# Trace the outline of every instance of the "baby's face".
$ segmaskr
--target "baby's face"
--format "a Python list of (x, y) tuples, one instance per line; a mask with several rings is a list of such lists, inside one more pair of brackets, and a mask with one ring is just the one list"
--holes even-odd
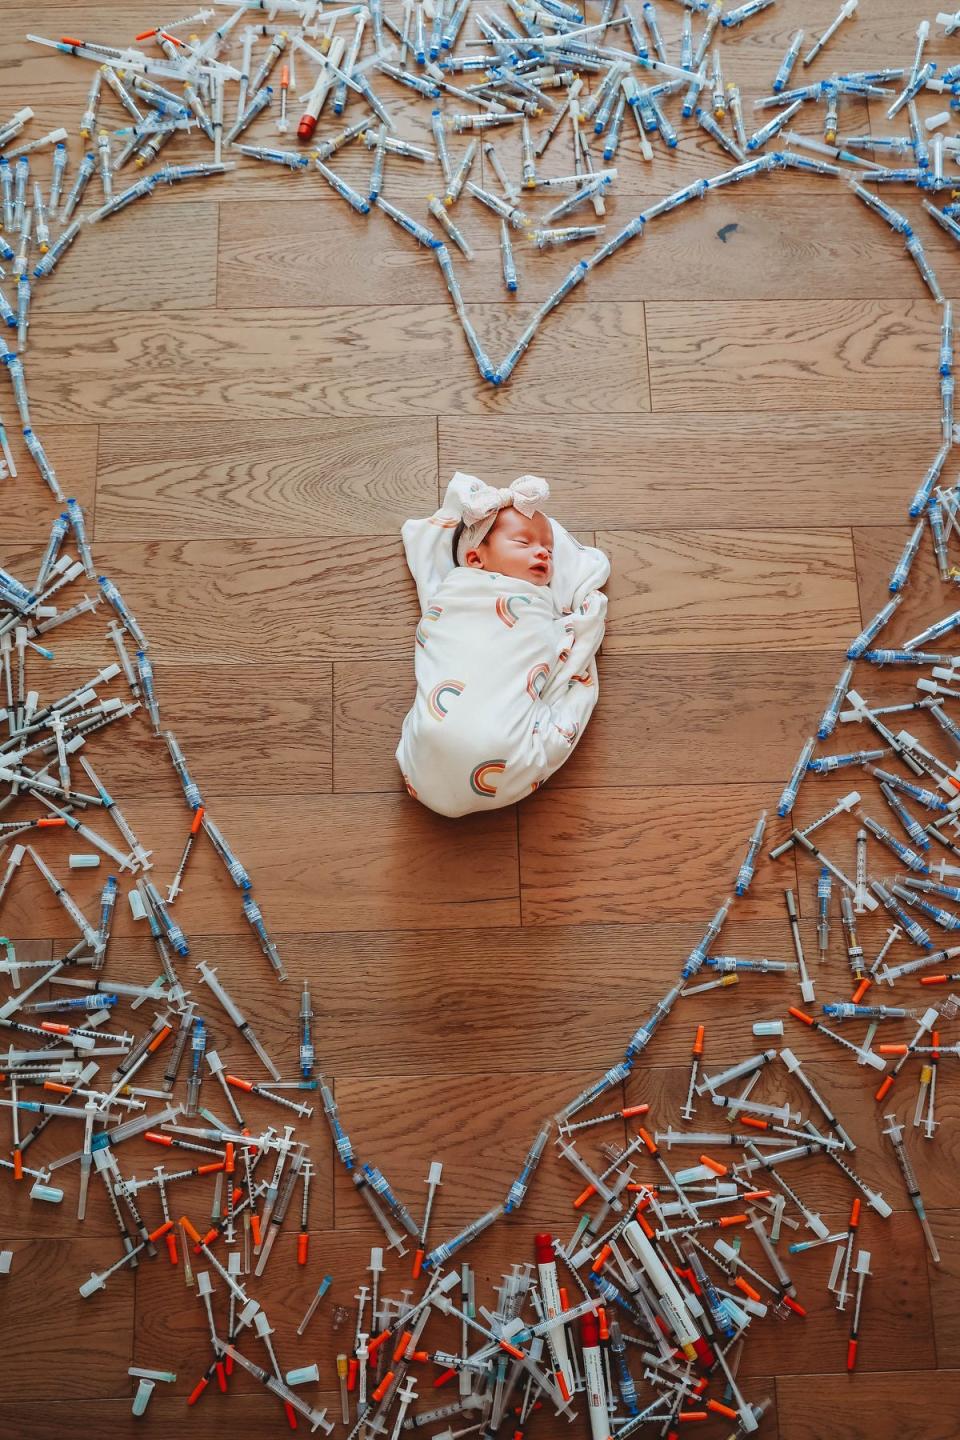
[(484, 540), (476, 549), (468, 552), (465, 558), (467, 565), (500, 573), (511, 578), (526, 580), (537, 585), (548, 586), (553, 572), (553, 543), (552, 526), (546, 515), (538, 511), (529, 519), (511, 506), (507, 506), (500, 511), (492, 528)]

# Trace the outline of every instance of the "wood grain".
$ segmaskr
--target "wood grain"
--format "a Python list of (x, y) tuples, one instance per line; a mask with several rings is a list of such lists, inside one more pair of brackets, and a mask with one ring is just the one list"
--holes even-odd
[(900, 527), (913, 472), (919, 482), (939, 444), (939, 425), (933, 412), (888, 411), (883, 418), (884, 446), (875, 447), (876, 416), (864, 410), (758, 413), (738, 410), (676, 417), (654, 413), (636, 421), (622, 416), (596, 416), (591, 424), (589, 449), (584, 448), (581, 422), (559, 418), (535, 431), (522, 420), (505, 416), (498, 428), (498, 445), (491, 448), (484, 420), (439, 418), (439, 471), (441, 484), (458, 468), (498, 484), (508, 484), (520, 472), (547, 474), (553, 487), (557, 516), (565, 526), (610, 530), (658, 526), (668, 515), (670, 528), (702, 528), (706, 518), (714, 526), (739, 529), (804, 528), (816, 524)]
[[(520, 813), (520, 846), (524, 925), (584, 922), (623, 922), (682, 916), (698, 909), (711, 915), (728, 889), (757, 816), (769, 798), (768, 788), (757, 785), (727, 785), (712, 793), (708, 809), (697, 786), (618, 787), (616, 791), (583, 789), (551, 790), (548, 784)], [(758, 876), (744, 909), (748, 915), (765, 918), (777, 912), (777, 896), (769, 879)], [(689, 950), (702, 932), (693, 921)], [(704, 873), (709, 864), (710, 888), (703, 894)], [(676, 961), (682, 964), (687, 952), (677, 952)]]
[[(841, 1440), (858, 1440), (866, 1433), (897, 1436), (904, 1440), (951, 1440), (955, 1427), (955, 1407), (960, 1399), (960, 1371), (946, 1370), (932, 1372), (883, 1372), (851, 1382), (848, 1376), (818, 1376), (777, 1379), (778, 1413), (783, 1440), (817, 1440), (823, 1407), (829, 1410), (832, 1432)], [(811, 1407), (811, 1394), (816, 1395), (816, 1407)], [(923, 1397), (931, 1395), (935, 1398), (928, 1404)], [(890, 1361), (897, 1357), (894, 1348)]]
[(849, 535), (841, 531), (792, 532), (769, 529), (760, 534), (719, 531), (598, 531), (598, 544), (610, 554), (614, 571), (607, 590), (615, 610), (603, 645), (607, 654), (710, 649), (717, 651), (799, 650), (821, 647), (837, 651), (857, 622), (855, 574)]
[(933, 300), (883, 301), (786, 301), (773, 307), (753, 300), (732, 306), (720, 301), (682, 305), (652, 300), (646, 307), (653, 409), (671, 412), (753, 409), (763, 411), (790, 408), (802, 412), (841, 407), (885, 411), (888, 407), (936, 412), (936, 384), (929, 357), (936, 354), (938, 314)]
[(98, 473), (100, 539), (185, 539), (207, 534), (218, 539), (228, 535), (252, 539), (369, 533), (373, 530), (396, 530), (408, 516), (429, 513), (437, 504), (435, 424), (429, 420), (390, 421), (375, 418), (313, 423), (268, 422), (235, 426), (227, 435), (220, 424), (178, 425), (176, 451), (171, 452), (168, 426), (102, 426)]
[[(536, 413), (592, 413), (601, 394), (619, 414), (649, 410), (642, 306), (568, 302), (561, 323), (552, 318), (555, 339), (560, 325), (567, 344), (561, 354), (548, 343), (532, 347), (522, 363), (525, 385), (496, 390), (481, 380), (449, 305), (440, 300), (431, 305), (332, 306), (305, 312), (294, 310), (168, 311), (159, 322), (146, 312), (129, 311), (81, 317), (63, 315), (53, 331), (37, 330), (30, 363), (42, 378), (32, 392), (37, 424), (68, 420), (132, 422), (144, 413), (166, 421), (278, 419), (295, 420), (320, 416)], [(506, 313), (502, 305), (475, 306), (474, 323), (495, 364), (510, 350), (537, 306), (525, 301)]]

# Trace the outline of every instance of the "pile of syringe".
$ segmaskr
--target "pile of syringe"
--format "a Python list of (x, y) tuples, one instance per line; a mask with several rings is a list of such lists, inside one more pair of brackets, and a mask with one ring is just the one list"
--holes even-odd
[[(241, 156), (288, 169), (294, 194), (307, 182), (329, 185), (359, 216), (380, 212), (433, 254), (481, 376), (493, 384), (507, 382), (542, 322), (595, 268), (644, 232), (648, 222), (746, 178), (791, 171), (831, 178), (879, 215), (902, 240), (927, 289), (940, 300), (938, 280), (913, 224), (876, 193), (876, 185), (919, 188), (932, 221), (960, 239), (953, 189), (960, 175), (946, 174), (960, 141), (944, 133), (951, 109), (921, 120), (916, 100), (934, 93), (952, 108), (960, 91), (960, 64), (939, 69), (927, 56), (931, 22), (919, 25), (912, 64), (829, 75), (792, 88), (797, 64), (827, 66), (834, 36), (855, 13), (858, 0), (845, 0), (834, 23), (811, 43), (799, 29), (751, 118), (721, 42), (735, 37), (776, 0), (754, 0), (724, 13), (721, 0), (701, 0), (685, 9), (676, 53), (665, 44), (655, 3), (645, 0), (638, 13), (607, 0), (595, 21), (564, 0), (529, 7), (512, 0), (506, 16), (466, 0), (406, 0), (396, 19), (381, 4), (322, 7), (317, 0), (260, 0), (237, 6), (218, 0), (229, 16), (208, 9), (141, 33), (132, 44), (31, 36), (31, 40), (89, 63), (93, 76), (79, 128), (87, 151), (67, 175), (67, 128), (15, 144), (32, 111), (24, 108), (0, 129), (0, 162), (6, 257), (14, 262), (18, 297), (1, 303), (25, 344), (31, 291), (24, 253), (32, 239), (42, 254), (32, 278), (46, 277), (86, 229), (169, 185), (231, 171)], [(483, 218), (497, 224), (503, 286), (525, 295), (533, 257), (588, 243), (588, 250), (540, 302), (504, 358), (493, 361), (467, 310), (458, 266), (473, 261)], [(705, 137), (728, 167), (648, 205), (607, 237), (605, 216), (616, 195), (617, 159), (632, 128), (644, 162), (675, 152), (682, 138)], [(903, 116), (904, 135), (840, 134), (838, 116), (868, 99), (883, 105), (889, 118)], [(413, 213), (390, 197), (403, 170), (422, 178), (422, 198)], [(49, 192), (31, 179), (30, 156), (53, 146), (54, 170)], [(155, 163), (175, 153), (185, 134), (202, 146), (187, 164)], [(410, 105), (420, 108), (427, 145), (400, 133), (419, 119)], [(822, 122), (823, 139), (795, 131), (810, 114)], [(357, 184), (344, 177), (358, 150), (365, 157)], [(955, 17), (940, 15), (945, 40), (954, 33)]]
[[(40, 876), (77, 938), (39, 961), (5, 939), (1, 1107), (10, 1111), (11, 1154), (0, 1163), (39, 1203), (107, 1206), (120, 1238), (79, 1291), (87, 1297), (163, 1260), (176, 1263), (209, 1328), (209, 1345), (179, 1388), (192, 1404), (239, 1365), (311, 1427), (333, 1428), (310, 1395), (340, 1383), (343, 1423), (372, 1436), (437, 1423), (436, 1435), (548, 1428), (548, 1415), (585, 1415), (597, 1440), (710, 1419), (745, 1434), (761, 1425), (765, 1399), (738, 1378), (742, 1349), (764, 1316), (803, 1321), (791, 1269), (822, 1244), (832, 1251), (822, 1276), (850, 1328), (846, 1364), (853, 1368), (871, 1252), (859, 1246), (861, 1201), (886, 1220), (892, 1204), (853, 1160), (855, 1128), (803, 1054), (812, 1029), (820, 1052), (867, 1071), (887, 1122), (890, 1185), (899, 1167), (933, 1259), (938, 1258), (907, 1143), (936, 1137), (938, 1073), (957, 1059), (952, 932), (960, 927), (959, 742), (960, 663), (935, 647), (960, 624), (959, 611), (879, 648), (904, 622), (914, 569), (928, 564), (951, 586), (959, 489), (941, 482), (954, 437), (951, 314), (944, 304), (940, 366), (942, 442), (910, 506), (911, 534), (890, 580), (891, 600), (852, 645), (834, 692), (781, 797), (773, 854), (785, 868), (783, 948), (775, 957), (719, 954), (721, 929), (747, 892), (767, 833), (761, 816), (733, 888), (672, 986), (614, 1064), (540, 1129), (505, 1199), (445, 1241), (427, 1236), (444, 1212), (440, 1161), (428, 1165), (426, 1210), (415, 1218), (379, 1165), (356, 1158), (329, 1080), (314, 1073), (309, 982), (301, 989), (298, 1062), (253, 1031), (236, 972), (199, 960), (182, 905), (204, 903), (200, 867), (214, 855), (273, 973), (285, 975), (241, 860), (207, 808), (175, 735), (162, 721), (148, 634), (114, 583), (95, 573), (80, 505), (68, 499), (30, 422), (24, 364), (16, 352), (5, 356), (30, 455), (64, 512), (53, 520), (45, 552), (0, 573), (0, 841), (0, 926), (22, 929)], [(18, 295), (4, 313), (26, 346), (33, 280), (49, 276), (78, 234), (163, 184), (222, 171), (221, 148), (282, 111), (295, 63), (310, 122), (362, 108), (356, 122), (320, 141), (302, 120), (303, 152), (240, 144), (249, 157), (322, 177), (361, 210), (376, 190), (378, 208), (432, 248), (457, 302), (450, 252), (381, 193), (399, 164), (435, 166), (433, 217), (447, 232), (463, 196), (498, 214), (506, 284), (511, 283), (512, 231), (548, 248), (587, 237), (528, 224), (519, 207), (554, 196), (602, 211), (614, 184), (591, 153), (590, 128), (613, 158), (628, 109), (670, 149), (664, 97), (677, 93), (712, 138), (721, 118), (736, 167), (649, 207), (566, 280), (537, 318), (656, 215), (746, 175), (789, 168), (858, 176), (856, 194), (892, 224), (935, 297), (941, 291), (912, 229), (864, 187), (867, 180), (943, 190), (942, 157), (957, 147), (936, 132), (927, 155), (914, 97), (942, 85), (923, 58), (928, 32), (922, 24), (912, 68), (834, 77), (789, 100), (789, 55), (774, 86), (782, 125), (795, 105), (823, 105), (831, 156), (819, 160), (767, 149), (777, 130), (746, 136), (736, 86), (724, 81), (716, 42), (738, 23), (710, 6), (697, 39), (686, 11), (680, 63), (671, 75), (652, 4), (587, 24), (561, 4), (496, 13), (409, 5), (397, 24), (375, 5), (333, 13), (286, 3), (252, 28), (242, 7), (203, 40), (178, 38), (199, 16), (142, 37), (154, 50), (58, 42), (95, 63), (82, 129), (97, 147), (69, 174), (66, 136), (56, 131), (19, 156), (26, 111), (0, 131), (0, 198)], [(271, 1254), (309, 1264), (310, 1200), (326, 1162), (308, 1133), (315, 1091), (339, 1159), (382, 1234), (358, 1293), (333, 1256), (293, 1339), (260, 1285)], [(160, 881), (152, 835), (137, 833), (109, 767), (118, 745), (147, 735), (152, 757), (169, 759), (185, 800), (180, 861)], [(678, 1115), (651, 1105), (644, 1063), (654, 1036), (680, 999), (715, 991), (698, 1001), (694, 1061)], [(575, 1185), (579, 1219), (569, 1240), (518, 1232), (513, 1216), (552, 1137)], [(705, 1070), (700, 1016), (751, 973), (762, 973), (764, 1050), (745, 1032), (738, 1062)], [(422, 155), (397, 135), (379, 89), (413, 81), (470, 110), (470, 125), (430, 115), (434, 149)], [(910, 138), (836, 138), (831, 108), (886, 89), (909, 120)], [(460, 1252), (500, 1221), (522, 1258), (486, 1308)], [(483, 159), (499, 190), (467, 183), (478, 147), (448, 154), (454, 135), (504, 125), (521, 133), (521, 169), (511, 178), (487, 144)], [(161, 974), (140, 984), (117, 965), (113, 915), (120, 902), (148, 929)], [(317, 1309), (328, 1289), (336, 1307), (337, 1376), (312, 1361)], [(818, 1211), (818, 1178), (839, 1172), (851, 1189), (848, 1224), (832, 1231)], [(356, 139), (373, 171), (365, 197), (326, 164)], [(73, 633), (96, 637), (103, 662), (56, 682)], [(215, 158), (151, 169), (163, 145), (201, 135)], [(541, 183), (536, 162), (565, 136), (571, 147), (570, 180)], [(912, 147), (917, 171), (888, 173), (852, 150), (894, 151)], [(487, 378), (507, 379), (524, 345), (492, 367), (460, 306), (464, 329)], [(420, 1298), (385, 1270), (384, 1251), (408, 1251)], [(838, 910), (852, 989), (837, 983), (829, 936)], [(458, 61), (454, 44), (474, 23), (487, 50)], [(860, 939), (884, 910), (892, 926), (869, 956)], [(147, 1148), (186, 1152), (184, 1169), (145, 1162)], [(136, 1372), (140, 1409), (169, 1370)], [(113, 194), (114, 173), (139, 162), (140, 180)], [(108, 103), (133, 121), (119, 137), (106, 128)], [(45, 185), (30, 170), (46, 150), (53, 166)], [(666, 1156), (687, 1144), (696, 1163), (678, 1168)], [(817, 915), (816, 960), (800, 921)], [(868, 1238), (880, 1287), (886, 1255)], [(288, 69), (275, 98), (267, 83), (277, 65)], [(551, 117), (534, 138), (530, 106)], [(454, 1401), (424, 1397), (455, 1381)], [(810, 140), (780, 131), (780, 139), (809, 151)], [(640, 86), (648, 70), (668, 76), (663, 85)], [(836, 795), (832, 771), (856, 774)], [(79, 219), (88, 183), (98, 204)], [(602, 44), (609, 27), (632, 48)], [(696, 109), (702, 75), (711, 103)], [(858, 738), (835, 752), (838, 733)]]

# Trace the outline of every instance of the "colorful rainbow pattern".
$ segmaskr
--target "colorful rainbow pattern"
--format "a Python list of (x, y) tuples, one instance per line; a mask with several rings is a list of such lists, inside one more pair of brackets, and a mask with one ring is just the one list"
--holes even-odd
[(428, 700), (429, 713), (439, 721), (448, 713), (448, 707), (443, 702), (444, 695), (458, 696), (462, 694), (465, 688), (465, 683), (455, 679), (449, 679), (441, 682), (431, 691)]
[(429, 522), (430, 524), (443, 529), (451, 529), (455, 528), (459, 522), (457, 518), (446, 515), (441, 511), (430, 517)]
[(594, 683), (592, 676), (589, 671), (581, 674), (574, 674), (570, 679), (568, 683), (568, 688), (575, 683), (579, 683), (585, 686), (590, 686)]
[(410, 796), (416, 799), (419, 798), (415, 789), (412, 785), (406, 774), (402, 772), (402, 776), (405, 787)]
[(528, 605), (532, 603), (531, 597), (520, 595), (514, 595), (507, 597), (498, 597), (495, 607), (497, 616), (510, 629), (516, 624), (519, 617), (513, 608), (521, 603)]
[(573, 726), (569, 730), (554, 722), (557, 730), (568, 742), (572, 746), (576, 741), (580, 732), (580, 727), (579, 722), (574, 722)]
[(426, 646), (427, 634), (424, 629), (425, 623), (429, 620), (437, 620), (442, 613), (444, 607), (433, 604), (425, 611), (417, 628), (415, 634), (416, 644), (422, 648)]
[(479, 796), (490, 797), (496, 795), (496, 784), (490, 780), (489, 776), (498, 776), (506, 770), (506, 762), (502, 760), (489, 760), (476, 767), (471, 775), (470, 782), (472, 790)]
[(542, 662), (533, 667), (528, 674), (526, 686), (528, 695), (533, 699), (539, 697), (543, 690), (550, 673), (550, 666)]

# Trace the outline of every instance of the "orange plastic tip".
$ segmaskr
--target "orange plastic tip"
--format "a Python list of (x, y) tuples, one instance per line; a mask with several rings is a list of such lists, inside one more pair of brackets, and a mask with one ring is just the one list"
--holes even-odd
[(577, 1196), (573, 1203), (573, 1208), (579, 1208), (589, 1200), (596, 1192), (594, 1185), (588, 1185), (586, 1189)]
[(859, 1198), (853, 1198), (851, 1206), (851, 1211), (849, 1223), (851, 1228), (856, 1228), (859, 1223), (860, 1212), (861, 1206), (861, 1202)]
[(205, 812), (204, 807), (200, 806), (195, 812), (190, 828), (190, 833), (193, 837), (197, 834), (202, 823)]
[(807, 1313), (806, 1309), (795, 1300), (788, 1296), (782, 1296), (782, 1303), (794, 1313), (804, 1318), (806, 1317)]
[(745, 1191), (742, 1198), (749, 1200), (756, 1200), (771, 1197), (772, 1191), (768, 1189), (763, 1189), (746, 1192)]
[(225, 1171), (228, 1176), (233, 1174), (235, 1169), (235, 1157), (234, 1146), (232, 1142), (226, 1140), (225, 1145), (225, 1156), (224, 1163)]
[(63, 1094), (71, 1094), (73, 1087), (57, 1082), (48, 1080), (43, 1082), (43, 1088), (48, 1091)]
[(699, 1158), (701, 1164), (708, 1168), (717, 1176), (728, 1174), (728, 1167), (713, 1159), (709, 1155), (703, 1154)]
[(209, 1246), (219, 1238), (220, 1232), (216, 1227), (211, 1227), (200, 1239), (198, 1243), (202, 1246)]
[(406, 1329), (401, 1335), (395, 1348), (393, 1358), (394, 1362), (397, 1363), (402, 1359), (412, 1337), (412, 1332)]
[(848, 1372), (852, 1372), (855, 1367), (858, 1342), (855, 1338), (848, 1341), (846, 1367)]
[(640, 1104), (622, 1109), (621, 1114), (623, 1118), (630, 1118), (642, 1114), (648, 1113), (650, 1108), (648, 1104)]
[(394, 1371), (388, 1370), (378, 1386), (373, 1390), (371, 1399), (378, 1404), (387, 1391), (394, 1378)]
[(157, 28), (155, 27), (135, 36), (135, 41), (138, 42), (151, 38), (157, 34)]
[(790, 1015), (810, 1026), (814, 1024), (813, 1018), (808, 1015), (803, 1011), (796, 1007), (790, 1006), (788, 1012)]
[(515, 1359), (524, 1360), (527, 1358), (526, 1353), (522, 1350), (514, 1346), (505, 1340), (501, 1339), (499, 1343), (501, 1348)]
[(284, 1408), (290, 1429), (295, 1430), (298, 1428), (298, 1424), (295, 1410), (289, 1401), (284, 1401)]
[(879, 1102), (883, 1100), (889, 1091), (893, 1084), (894, 1077), (891, 1075), (887, 1075), (875, 1094), (875, 1101)]
[(658, 1149), (653, 1139), (647, 1131), (642, 1127), (638, 1127), (638, 1133), (649, 1153), (653, 1155), (657, 1153)]
[(190, 1239), (196, 1243), (200, 1243), (200, 1235), (194, 1227), (189, 1219), (186, 1215), (182, 1215), (179, 1222)]
[(173, 1220), (167, 1220), (156, 1229), (148, 1234), (148, 1239), (152, 1242), (172, 1232), (173, 1228)]
[(852, 1003), (859, 1003), (870, 988), (872, 982), (868, 977), (864, 977), (859, 983), (852, 995), (851, 999)]
[(74, 37), (66, 36), (60, 36), (60, 43), (79, 46), (83, 43), (81, 40)]
[(226, 1371), (222, 1361), (217, 1361), (215, 1368), (218, 1386), (222, 1394), (226, 1393), (228, 1388)]
[(648, 1240), (653, 1240), (655, 1236), (655, 1228), (646, 1220), (645, 1216), (638, 1212), (636, 1216), (636, 1221), (640, 1226)]
[(734, 1420), (738, 1419), (738, 1412), (734, 1409), (714, 1399), (709, 1399), (706, 1403), (708, 1410)]
[(597, 1313), (599, 1337), (601, 1341), (605, 1341), (609, 1339), (609, 1328), (606, 1311), (605, 1307), (600, 1306)]
[(738, 1122), (748, 1127), (760, 1130), (767, 1130), (770, 1123), (758, 1117), (742, 1115), (737, 1117)]
[(413, 1352), (412, 1356), (410, 1357), (414, 1362), (421, 1363), (426, 1363), (430, 1361), (431, 1357), (429, 1352), (424, 1350), (418, 1350)]
[(677, 1418), (680, 1423), (689, 1423), (705, 1421), (709, 1420), (709, 1413), (706, 1409), (702, 1411), (680, 1411)]
[(208, 1378), (202, 1377), (189, 1396), (187, 1400), (187, 1405), (191, 1407), (195, 1405), (206, 1388), (208, 1384)]
[(281, 76), (280, 83), (281, 89), (288, 89), (290, 82), (290, 73), (288, 65), (283, 65), (281, 69)]
[(609, 1244), (604, 1244), (599, 1252), (591, 1267), (592, 1273), (599, 1273), (603, 1266), (613, 1253), (612, 1248)]
[(891, 1043), (880, 1044), (876, 1047), (879, 1054), (886, 1055), (904, 1055), (908, 1053), (909, 1047), (905, 1044), (899, 1043), (897, 1044)]
[(35, 822), (37, 828), (53, 828), (64, 827), (66, 823), (65, 819), (61, 817), (41, 817)]
[(224, 1169), (224, 1162), (222, 1161), (208, 1163), (197, 1167), (197, 1175), (203, 1175), (219, 1172)]
[(168, 1147), (173, 1147), (173, 1138), (158, 1132), (147, 1131), (144, 1137), (148, 1141)]
[(311, 139), (315, 131), (317, 122), (315, 118), (306, 113), (301, 119), (298, 125), (297, 134), (297, 138), (302, 142), (306, 142)]
[(456, 1371), (452, 1369), (447, 1369), (440, 1374), (434, 1381), (434, 1388), (440, 1388), (451, 1380), (455, 1375)]
[(412, 1272), (412, 1278), (419, 1278), (422, 1268), (423, 1261), (425, 1257), (425, 1251), (422, 1249), (418, 1249), (415, 1254)]
[(942, 984), (947, 982), (948, 978), (946, 974), (921, 977), (920, 984), (927, 985)]
[(703, 1024), (699, 1024), (697, 1028), (692, 1052), (695, 1057), (699, 1057), (703, 1055), (705, 1027)]
[(148, 1053), (152, 1053), (156, 1051), (163, 1042), (172, 1032), (172, 1026), (164, 1026), (153, 1040), (148, 1047)]
[(555, 1379), (561, 1395), (565, 1402), (569, 1402), (571, 1396), (562, 1371), (559, 1370), (555, 1372)]
[(43, 1021), (39, 1028), (51, 1034), (66, 1035), (70, 1034), (71, 1026), (60, 1023), (48, 1021)]
[(179, 1264), (179, 1259), (176, 1235), (172, 1228), (165, 1237), (165, 1241), (169, 1260), (171, 1265), (175, 1266)]
[(308, 1232), (302, 1232), (298, 1235), (297, 1248), (297, 1261), (298, 1265), (306, 1265), (308, 1256), (309, 1236)]
[(18, 1181), (23, 1180), (23, 1172), (22, 1151), (18, 1148), (13, 1151), (13, 1169), (14, 1179)]
[(354, 1357), (349, 1359), (347, 1385), (348, 1391), (352, 1392), (356, 1386), (359, 1369), (359, 1364), (356, 1358)]
[(746, 1281), (743, 1276), (737, 1276), (734, 1281), (734, 1286), (737, 1288), (750, 1299), (756, 1302), (761, 1302), (761, 1297), (759, 1292)]
[(382, 1344), (390, 1338), (390, 1331), (387, 1330), (370, 1340), (368, 1347), (369, 1364), (373, 1362), (376, 1352)]
[(248, 1093), (252, 1092), (253, 1088), (253, 1083), (227, 1073), (225, 1077), (228, 1083), (232, 1086)]
[(259, 1214), (252, 1212), (250, 1221), (251, 1231), (254, 1243), (258, 1247), (261, 1243), (261, 1222)]
[(747, 1214), (738, 1214), (730, 1216), (722, 1217), (719, 1220), (719, 1227), (723, 1228), (746, 1223), (748, 1219)]

